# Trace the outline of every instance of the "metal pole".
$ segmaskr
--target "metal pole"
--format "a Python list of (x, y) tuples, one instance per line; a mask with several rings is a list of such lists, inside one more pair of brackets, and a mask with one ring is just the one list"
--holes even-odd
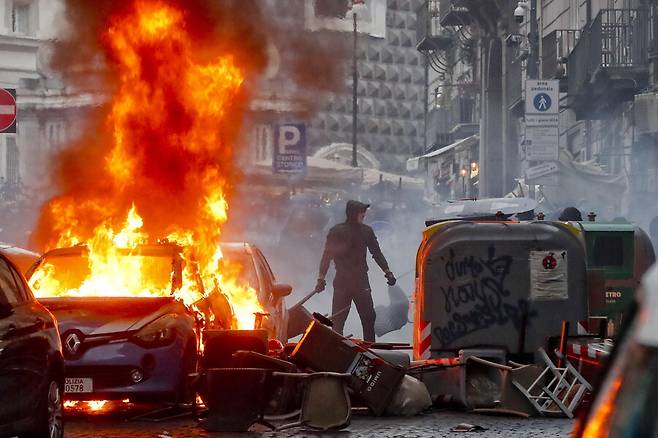
[(357, 71), (357, 15), (355, 12), (353, 15), (353, 78), (353, 97), (352, 132), (352, 167), (358, 167), (357, 156), (357, 113), (358, 109), (357, 96), (358, 76)]
[(530, 0), (530, 40), (531, 52), (528, 67), (528, 77), (532, 79), (539, 79), (538, 70), (539, 53), (538, 52), (539, 46), (538, 42), (539, 38), (537, 23), (537, 4), (538, 0)]

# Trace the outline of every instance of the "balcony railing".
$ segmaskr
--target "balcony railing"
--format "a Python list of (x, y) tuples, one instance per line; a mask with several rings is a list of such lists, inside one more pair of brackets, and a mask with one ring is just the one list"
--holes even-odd
[(569, 54), (572, 52), (581, 34), (581, 30), (563, 29), (558, 29), (545, 36), (542, 41), (542, 76), (544, 79), (559, 78), (565, 76), (566, 72), (565, 68)]
[(452, 39), (443, 35), (443, 29), (440, 23), (439, 10), (439, 0), (428, 0), (421, 5), (416, 11), (417, 17), (416, 24), (417, 50), (424, 52), (445, 49), (451, 43)]
[(440, 0), (440, 22), (442, 26), (458, 26), (470, 24), (472, 18), (468, 8), (466, 5), (464, 0)]
[(578, 94), (586, 87), (595, 73), (601, 69), (617, 69), (622, 75), (626, 69), (629, 73), (634, 69), (642, 68), (648, 66), (650, 37), (648, 9), (602, 9), (588, 28), (584, 29), (572, 52), (568, 57), (569, 72), (568, 77), (569, 93)]

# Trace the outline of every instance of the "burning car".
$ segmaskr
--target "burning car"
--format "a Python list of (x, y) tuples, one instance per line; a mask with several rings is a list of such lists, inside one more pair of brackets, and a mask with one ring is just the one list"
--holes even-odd
[(246, 243), (221, 243), (221, 248), (224, 258), (229, 264), (237, 267), (239, 281), (254, 289), (258, 293), (258, 298), (264, 309), (262, 321), (262, 328), (266, 329), (270, 338), (277, 339), (283, 343), (287, 342), (288, 313), (284, 298), (292, 293), (292, 287), (286, 284), (277, 283), (273, 272), (267, 260), (259, 248), (254, 245)]
[[(68, 399), (129, 399), (133, 401), (180, 401), (188, 399), (187, 375), (196, 370), (199, 329), (201, 325), (218, 328), (246, 328), (241, 322), (254, 307), (229, 300), (217, 289), (201, 296), (190, 291), (190, 281), (200, 281), (198, 269), (185, 248), (175, 243), (163, 242), (155, 245), (142, 244), (129, 249), (118, 248), (110, 260), (103, 260), (100, 270), (97, 255), (85, 245), (55, 249), (44, 254), (29, 272), (31, 284), (40, 300), (58, 319), (66, 366), (65, 392)], [(252, 328), (258, 314), (270, 336), (280, 338), (286, 327), (286, 312), (281, 296), (290, 292), (290, 287), (275, 284), (273, 275), (262, 253), (250, 244), (221, 244), (222, 256), (218, 268), (250, 292), (244, 299), (252, 298), (263, 304), (249, 316), (248, 328)]]
[(181, 302), (172, 295), (180, 281), (182, 261), (176, 245), (143, 245), (131, 251), (121, 252), (117, 257), (117, 266), (129, 265), (138, 262), (145, 266), (149, 281), (147, 285), (129, 285), (136, 288), (145, 287), (145, 291), (169, 290), (169, 296), (141, 295), (125, 297), (124, 290), (106, 290), (96, 294), (86, 290), (89, 273), (89, 253), (86, 246), (55, 249), (44, 254), (29, 272), (30, 282), (40, 302), (58, 318), (66, 369), (65, 393), (68, 399), (121, 399), (130, 398), (179, 400), (186, 395), (186, 375), (195, 370), (197, 345), (195, 330), (195, 315)]

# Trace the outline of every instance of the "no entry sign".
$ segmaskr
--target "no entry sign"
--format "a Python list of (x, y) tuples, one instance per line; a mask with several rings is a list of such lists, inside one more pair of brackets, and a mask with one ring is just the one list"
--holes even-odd
[(16, 93), (16, 89), (6, 89), (0, 88), (0, 133), (16, 133), (16, 120), (17, 114)]

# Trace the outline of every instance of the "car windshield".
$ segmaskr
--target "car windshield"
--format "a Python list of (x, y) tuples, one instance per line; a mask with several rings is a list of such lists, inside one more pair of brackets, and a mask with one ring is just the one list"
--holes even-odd
[(245, 250), (221, 249), (224, 257), (220, 262), (220, 269), (226, 272), (225, 270), (229, 270), (233, 276), (237, 278), (239, 284), (246, 285), (256, 290), (259, 289), (258, 279), (252, 259), (251, 255), (244, 251)]
[(119, 255), (109, 262), (103, 263), (104, 270), (99, 270), (99, 273), (90, 279), (91, 263), (85, 252), (74, 254), (60, 254), (46, 255), (40, 265), (32, 274), (30, 278), (30, 284), (36, 296), (41, 298), (59, 296), (169, 296), (171, 291), (173, 260), (171, 254), (131, 254)]

